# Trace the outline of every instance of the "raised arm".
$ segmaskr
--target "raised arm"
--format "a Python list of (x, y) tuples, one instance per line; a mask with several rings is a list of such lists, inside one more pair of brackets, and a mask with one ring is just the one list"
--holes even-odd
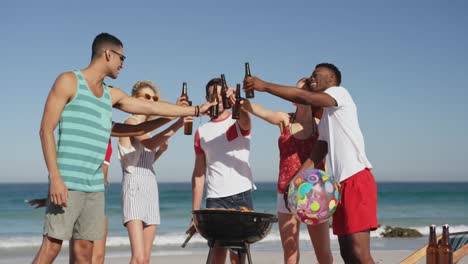
[(154, 158), (154, 162), (158, 160), (167, 149), (168, 147), (168, 141), (166, 141), (162, 143), (158, 148), (158, 149), (155, 154)]
[(76, 78), (71, 72), (60, 74), (56, 80), (48, 96), (45, 106), (41, 123), (40, 132), (40, 136), (43, 153), (49, 175), (50, 183), (49, 191), (51, 202), (58, 205), (66, 206), (68, 193), (67, 188), (61, 177), (57, 161), (57, 156), (54, 132), (66, 104), (72, 99), (77, 90), (72, 88), (76, 87)]
[[(151, 137), (147, 134), (145, 134), (141, 136), (135, 136), (134, 139), (139, 141), (145, 148), (151, 149), (155, 149), (170, 138), (173, 135), (183, 126), (183, 118), (179, 118), (179, 120), (161, 132)], [(132, 123), (137, 122), (137, 121), (133, 119), (129, 119), (125, 122), (128, 123)]]
[(177, 122), (174, 123), (170, 126), (161, 132), (150, 138), (142, 141), (141, 142), (144, 146), (150, 149), (154, 149), (159, 146), (165, 142), (167, 142), (171, 136), (172, 136), (182, 127), (184, 122), (183, 123), (184, 118), (179, 118)]
[(301, 167), (296, 174), (296, 175), (301, 173), (307, 169), (316, 168), (316, 166), (322, 162), (325, 158), (328, 152), (328, 145), (326, 141), (323, 141), (319, 140), (315, 145), (311, 153), (309, 158), (303, 163)]
[(110, 88), (112, 99), (113, 107), (129, 113), (135, 114), (152, 115), (175, 117), (184, 116), (195, 116), (205, 114), (208, 110), (210, 106), (216, 104), (207, 102), (199, 106), (199, 114), (196, 106), (181, 106), (161, 101), (153, 102), (141, 100), (137, 99), (138, 98), (128, 96), (127, 94), (118, 88)]
[(337, 105), (335, 99), (329, 95), (325, 93), (319, 92), (314, 92), (308, 91), (301, 89), (296, 89), (293, 87), (285, 86), (266, 82), (256, 77), (248, 77), (244, 79), (244, 89), (247, 90), (252, 90), (252, 89), (263, 92), (267, 92), (274, 95), (289, 101), (297, 103), (302, 104), (310, 105), (316, 107), (329, 107)]
[(246, 99), (245, 99), (241, 101), (242, 110), (249, 112), (258, 117), (274, 125), (279, 125), (282, 121), (286, 125), (290, 124), (289, 123), (289, 116), (287, 113), (283, 112), (276, 111), (272, 111), (261, 106)]
[(195, 160), (195, 164), (192, 176), (192, 210), (199, 210), (201, 207), (204, 189), (206, 168), (206, 164), (205, 155), (203, 154), (196, 154)]
[(112, 126), (111, 136), (117, 137), (121, 137), (140, 136), (150, 132), (166, 124), (175, 118), (171, 118), (173, 117), (165, 118), (161, 117), (150, 121), (143, 122), (135, 125), (131, 125), (122, 123), (115, 123), (113, 127)]

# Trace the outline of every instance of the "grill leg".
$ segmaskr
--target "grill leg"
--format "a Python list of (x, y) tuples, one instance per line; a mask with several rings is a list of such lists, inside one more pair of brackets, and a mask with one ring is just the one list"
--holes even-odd
[(252, 264), (252, 260), (251, 257), (249, 244), (245, 242), (244, 245), (245, 243), (245, 248), (247, 253), (248, 263), (251, 264)]
[(238, 257), (239, 261), (240, 264), (243, 264), (243, 256), (242, 251), (240, 248), (236, 250), (237, 252)]
[(209, 251), (207, 259), (206, 264), (211, 264), (211, 260), (213, 252), (214, 242), (215, 241), (209, 241), (208, 243), (209, 247)]

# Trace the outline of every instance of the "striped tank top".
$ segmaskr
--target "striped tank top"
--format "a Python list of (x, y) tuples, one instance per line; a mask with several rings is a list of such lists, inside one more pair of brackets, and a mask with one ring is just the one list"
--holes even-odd
[(68, 189), (86, 192), (99, 192), (104, 191), (104, 180), (101, 166), (104, 160), (105, 155), (110, 136), (112, 107), (110, 92), (106, 84), (103, 83), (104, 94), (99, 98), (94, 95), (80, 71), (73, 71), (77, 78), (77, 89), (76, 96), (65, 106), (60, 119), (57, 152), (59, 170), (62, 178), (67, 186)]

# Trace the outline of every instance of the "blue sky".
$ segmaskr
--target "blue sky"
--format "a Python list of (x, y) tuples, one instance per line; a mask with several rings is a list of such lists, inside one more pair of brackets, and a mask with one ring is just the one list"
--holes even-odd
[[(173, 102), (180, 93), (182, 82), (188, 82), (189, 95), (195, 103), (202, 103), (204, 86), (209, 79), (224, 72), (230, 87), (243, 80), (243, 62), (250, 62), (252, 73), (268, 81), (293, 85), (300, 77), (309, 76), (317, 62), (330, 62), (338, 65), (343, 75), (342, 85), (350, 91), (358, 107), (361, 128), (365, 137), (367, 154), (373, 164), (377, 181), (466, 181), (468, 120), (466, 106), (468, 74), (468, 4), (464, 1), (378, 1), (333, 3), (305, 1), (166, 1), (162, 3), (137, 1), (113, 2), (8, 1), (0, 9), (0, 35), (2, 100), (0, 110), (3, 114), (0, 161), (2, 172), (0, 182), (46, 182), (47, 176), (38, 134), (45, 99), (55, 79), (61, 72), (85, 67), (89, 64), (91, 43), (95, 35), (105, 31), (115, 35), (123, 41), (127, 59), (118, 79), (106, 81), (129, 92), (134, 82), (141, 79), (152, 79), (161, 89), (163, 99)], [(277, 129), (254, 117), (251, 151), (252, 170), (257, 181), (276, 181), (278, 168)], [(194, 161), (193, 138), (186, 136), (181, 131), (170, 140), (169, 150), (155, 165), (159, 181), (190, 181)], [(256, 93), (255, 102), (274, 110), (293, 111), (292, 104), (267, 94)], [(110, 181), (120, 181), (121, 173), (114, 140), (114, 151), (110, 173)], [(128, 115), (115, 109), (113, 119), (120, 122)]]

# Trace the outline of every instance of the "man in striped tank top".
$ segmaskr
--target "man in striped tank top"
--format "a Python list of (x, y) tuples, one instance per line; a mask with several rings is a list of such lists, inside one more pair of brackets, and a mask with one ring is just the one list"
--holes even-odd
[[(207, 103), (200, 106), (181, 106), (160, 101), (156, 102), (144, 101), (131, 97), (118, 88), (109, 88), (104, 82), (104, 77), (117, 78), (125, 60), (123, 45), (119, 39), (107, 33), (101, 33), (93, 40), (91, 62), (86, 69), (62, 73), (56, 80), (47, 98), (40, 129), (40, 135), (44, 157), (49, 173), (49, 199), (47, 203), (42, 245), (32, 263), (52, 263), (60, 251), (63, 240), (75, 239), (74, 257), (77, 263), (91, 263), (93, 241), (102, 239), (104, 228), (104, 179), (101, 165), (104, 158), (110, 136), (112, 107), (134, 114), (169, 116), (198, 116), (208, 110), (211, 104)], [(59, 126), (58, 140), (55, 142), (54, 129)]]

